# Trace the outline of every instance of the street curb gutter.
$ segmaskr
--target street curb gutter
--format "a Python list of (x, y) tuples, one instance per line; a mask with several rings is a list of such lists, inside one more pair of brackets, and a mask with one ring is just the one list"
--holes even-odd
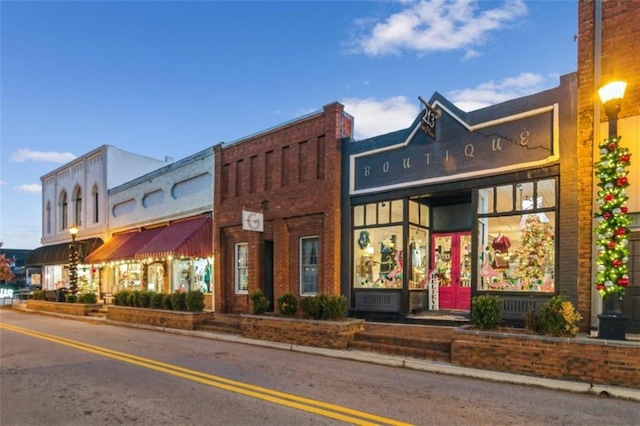
[(107, 320), (89, 317), (83, 317), (30, 310), (20, 307), (15, 310), (31, 313), (35, 313), (76, 320), (164, 332), (180, 335), (256, 346), (355, 361), (447, 375), (471, 378), (496, 382), (523, 385), (570, 392), (590, 394), (603, 397), (611, 397), (640, 402), (640, 389), (628, 388), (551, 379), (469, 368), (439, 362), (379, 354), (355, 350), (341, 350), (312, 347), (246, 338), (236, 335), (189, 330), (184, 330)]

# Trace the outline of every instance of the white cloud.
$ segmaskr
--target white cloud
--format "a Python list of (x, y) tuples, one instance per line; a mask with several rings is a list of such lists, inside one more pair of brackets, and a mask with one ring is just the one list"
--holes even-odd
[(21, 162), (30, 161), (62, 164), (66, 163), (76, 158), (76, 156), (69, 152), (51, 152), (35, 151), (27, 149), (21, 149), (13, 153), (12, 158), (13, 162)]
[(422, 0), (414, 2), (401, 2), (407, 8), (390, 16), (383, 22), (360, 19), (355, 24), (368, 29), (368, 34), (357, 39), (353, 42), (356, 52), (372, 56), (381, 56), (391, 54), (399, 55), (403, 51), (415, 51), (419, 56), (438, 51), (466, 50), (465, 58), (475, 57), (479, 54), (472, 46), (484, 45), (490, 32), (499, 30), (528, 12), (523, 0), (507, 0), (496, 8), (479, 11), (477, 0)]
[(40, 184), (23, 184), (16, 186), (15, 189), (20, 192), (31, 193), (36, 193), (40, 194), (42, 190), (42, 188)]
[(509, 77), (497, 82), (492, 80), (478, 85), (474, 88), (469, 88), (451, 91), (445, 96), (459, 108), (465, 111), (471, 111), (509, 100), (539, 92), (558, 84), (557, 77), (553, 76), (545, 77), (539, 74), (527, 73), (522, 73), (516, 77)]
[(345, 107), (345, 111), (354, 117), (355, 121), (355, 139), (363, 139), (379, 135), (406, 128), (411, 124), (416, 117), (420, 109), (417, 102), (412, 103), (403, 96), (397, 96), (382, 100), (378, 100), (371, 98), (362, 99), (354, 98), (348, 98), (341, 101)]
[[(376, 136), (407, 128), (415, 119), (422, 107), (418, 102), (412, 102), (403, 96), (396, 96), (381, 100), (370, 98), (347, 98), (340, 101), (345, 107), (345, 111), (355, 118), (355, 139), (358, 140)], [(479, 84), (476, 87), (451, 91), (445, 97), (459, 108), (465, 111), (470, 111), (539, 92), (554, 87), (558, 85), (558, 76), (554, 74), (547, 76), (530, 73), (523, 73), (515, 77), (509, 77), (497, 82), (493, 80)]]

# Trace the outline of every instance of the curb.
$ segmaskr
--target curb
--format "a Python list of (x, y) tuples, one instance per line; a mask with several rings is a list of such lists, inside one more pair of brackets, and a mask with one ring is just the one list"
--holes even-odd
[(462, 367), (440, 362), (380, 354), (356, 350), (343, 350), (312, 347), (246, 338), (237, 335), (193, 330), (184, 330), (115, 321), (111, 321), (104, 318), (84, 317), (48, 312), (36, 311), (14, 305), (13, 309), (29, 313), (34, 313), (101, 324), (105, 324), (165, 332), (173, 334), (256, 346), (348, 360), (392, 367), (403, 368), (431, 373), (470, 378), (503, 383), (516, 384), (577, 393), (591, 394), (602, 397), (611, 397), (640, 402), (640, 389), (629, 388), (605, 385), (596, 385), (587, 383), (520, 375), (508, 373)]

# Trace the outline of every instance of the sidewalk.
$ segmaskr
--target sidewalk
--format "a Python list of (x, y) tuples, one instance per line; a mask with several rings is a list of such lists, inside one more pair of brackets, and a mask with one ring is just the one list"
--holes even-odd
[(214, 332), (190, 330), (182, 330), (128, 323), (112, 321), (101, 318), (77, 316), (28, 310), (25, 304), (14, 304), (12, 308), (23, 312), (34, 313), (101, 324), (106, 324), (159, 331), (181, 335), (263, 347), (342, 359), (421, 371), (437, 374), (442, 374), (505, 383), (539, 387), (548, 389), (589, 394), (606, 397), (613, 397), (640, 402), (640, 389), (601, 385), (542, 378), (461, 367), (456, 366), (446, 363), (422, 360), (413, 358), (385, 355), (357, 350), (339, 350), (319, 348), (245, 338), (240, 336)]

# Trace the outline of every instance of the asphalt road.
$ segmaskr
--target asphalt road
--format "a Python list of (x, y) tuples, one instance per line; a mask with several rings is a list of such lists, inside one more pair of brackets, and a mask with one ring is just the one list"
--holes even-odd
[(1, 426), (26, 425), (320, 425), (347, 424), (488, 425), (640, 425), (640, 403), (631, 401), (456, 377), (268, 348), (125, 327), (96, 324), (0, 309), (0, 422)]

